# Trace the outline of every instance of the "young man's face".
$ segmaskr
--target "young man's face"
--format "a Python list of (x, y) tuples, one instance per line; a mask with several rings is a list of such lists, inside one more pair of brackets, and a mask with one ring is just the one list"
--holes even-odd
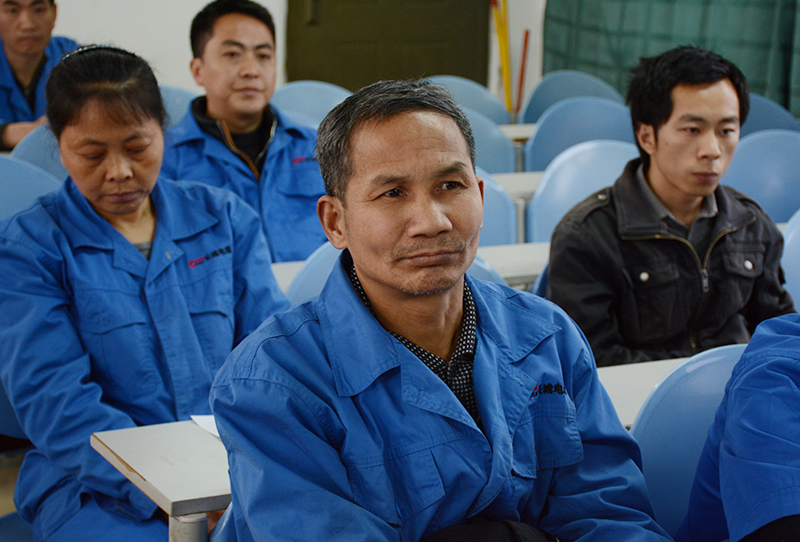
[(406, 296), (428, 295), (446, 291), (461, 283), (465, 272), (474, 259), (478, 244), (483, 212), (483, 181), (475, 176), (465, 139), (454, 121), (447, 116), (429, 111), (414, 111), (396, 115), (379, 122), (366, 122), (351, 135), (353, 174), (347, 185), (343, 203), (335, 198), (323, 197), (336, 201), (337, 217), (333, 236), (330, 227), (325, 228), (333, 244), (339, 248), (349, 247), (361, 283), (370, 298), (397, 299)]
[(211, 38), (206, 44), (201, 57), (192, 59), (191, 70), (196, 82), (205, 88), (207, 96), (207, 113), (212, 118), (226, 121), (236, 131), (250, 131), (258, 127), (264, 111), (274, 92), (276, 73), (275, 42), (270, 29), (262, 22), (250, 16), (235, 13), (222, 16), (214, 24)]
[(655, 134), (651, 125), (641, 125), (637, 131), (637, 137), (641, 146), (650, 157), (650, 164), (647, 177), (654, 191), (662, 199), (670, 200), (704, 197), (713, 193), (730, 164), (739, 140), (740, 126), (738, 94), (730, 80), (725, 79), (715, 83), (695, 86), (678, 85), (672, 91), (673, 109), (670, 117)]
[(7, 56), (38, 56), (42, 54), (49, 43), (56, 19), (56, 5), (47, 0), (0, 0), (0, 36)]

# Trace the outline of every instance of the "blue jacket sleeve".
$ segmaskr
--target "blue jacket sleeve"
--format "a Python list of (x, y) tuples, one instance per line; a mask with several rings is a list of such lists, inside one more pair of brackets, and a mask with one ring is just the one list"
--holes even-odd
[(670, 538), (655, 521), (641, 469), (641, 454), (637, 444), (620, 422), (613, 404), (599, 380), (588, 345), (581, 336), (583, 347), (573, 367), (573, 395), (583, 450), (583, 460), (555, 470), (548, 496), (548, 511), (538, 526), (564, 540), (599, 541), (623, 540), (628, 541), (666, 541)]
[[(70, 315), (71, 300), (64, 286), (68, 282), (56, 246), (43, 247), (0, 238), (0, 274), (6, 279), (0, 282), (0, 359), (5, 360), (0, 367), (0, 375), (23, 430), (39, 451), (55, 465), (70, 474), (95, 494), (97, 501), (110, 498), (118, 501), (114, 505), (139, 518), (151, 517), (157, 506), (89, 446), (91, 432), (135, 426), (129, 416), (104, 402), (101, 388), (92, 380), (90, 359), (82, 344)], [(61, 250), (69, 250), (68, 244), (64, 241)]]
[(287, 310), (290, 305), (277, 283), (272, 271), (270, 252), (259, 217), (253, 209), (241, 199), (231, 194), (229, 210), (234, 230), (234, 297), (236, 301), (235, 310), (235, 345), (254, 330), (271, 315)]
[(779, 518), (800, 514), (800, 443), (797, 438), (797, 413), (800, 409), (800, 356), (796, 349), (792, 352), (771, 351), (768, 345), (761, 354), (747, 358), (747, 364), (736, 369), (728, 389), (726, 421), (722, 435), (719, 454), (719, 473), (720, 489), (731, 540), (739, 540), (761, 527)]
[[(228, 452), (236, 533), (240, 542), (256, 540), (316, 540), (357, 542), (400, 541), (399, 531), (355, 502), (347, 472), (335, 443), (344, 441), (343, 428), (337, 425), (335, 415), (325, 403), (292, 377), (278, 373), (269, 378), (238, 378), (234, 367), (262, 366), (268, 361), (256, 341), (248, 341), (237, 348), (218, 374), (211, 395), (212, 410)], [(266, 487), (280, 487), (280, 491), (266, 491)], [(299, 359), (307, 353), (294, 352)]]

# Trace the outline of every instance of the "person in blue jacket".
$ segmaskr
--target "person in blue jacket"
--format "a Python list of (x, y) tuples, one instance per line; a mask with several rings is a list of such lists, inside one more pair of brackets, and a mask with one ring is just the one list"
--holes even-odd
[(50, 37), (56, 21), (57, 6), (53, 0), (0, 0), (0, 83), (0, 149), (10, 150), (29, 132), (45, 122), (45, 86), (50, 71), (59, 61), (64, 54), (77, 48), (78, 44), (67, 37)]
[(194, 18), (191, 28), (191, 43), (194, 57), (190, 65), (196, 83), (206, 88), (206, 95), (195, 99), (185, 117), (175, 126), (167, 131), (167, 142), (163, 170), (170, 178), (201, 181), (233, 191), (259, 211), (275, 262), (303, 260), (327, 240), (316, 216), (316, 202), (324, 193), (324, 184), (313, 152), (317, 132), (268, 104), (276, 87), (275, 24), (266, 8), (249, 0), (217, 0), (204, 7)]
[(483, 213), (483, 181), (474, 175), (474, 142), (468, 122), (445, 89), (427, 82), (385, 81), (363, 88), (334, 109), (321, 124), (317, 151), (328, 194), (318, 204), (319, 218), (333, 246), (345, 249), (319, 297), (270, 319), (238, 346), (217, 375), (211, 393), (212, 409), (229, 456), (232, 501), (219, 535), (235, 531), (237, 540), (418, 541), (592, 540), (663, 541), (670, 539), (654, 521), (641, 470), (639, 448), (620, 422), (596, 372), (590, 348), (576, 325), (556, 306), (528, 293), (464, 277), (477, 249)]
[(734, 368), (721, 404), (717, 412), (700, 459), (691, 493), (688, 514), (675, 537), (677, 542), (800, 541), (800, 441), (798, 427), (798, 413), (800, 409), (800, 314), (789, 314), (764, 321), (756, 329), (742, 357)]
[(199, 183), (173, 183), (159, 176), (163, 147), (162, 125), (165, 115), (156, 79), (146, 62), (131, 53), (114, 48), (93, 46), (74, 51), (52, 70), (47, 89), (49, 123), (59, 143), (62, 160), (70, 176), (60, 189), (0, 224), (0, 376), (22, 427), (35, 447), (24, 459), (16, 486), (15, 503), (23, 519), (32, 523), (37, 541), (167, 540), (167, 525), (155, 504), (89, 446), (93, 432), (189, 419), (190, 415), (210, 413), (208, 395), (213, 377), (234, 346), (272, 314), (289, 308), (272, 275), (268, 248), (255, 211), (234, 194)]

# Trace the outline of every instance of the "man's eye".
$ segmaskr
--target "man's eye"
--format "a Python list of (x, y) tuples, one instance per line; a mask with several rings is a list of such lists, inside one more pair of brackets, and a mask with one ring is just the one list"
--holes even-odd
[(382, 194), (385, 196), (393, 198), (398, 197), (401, 195), (401, 191), (398, 189), (392, 189)]

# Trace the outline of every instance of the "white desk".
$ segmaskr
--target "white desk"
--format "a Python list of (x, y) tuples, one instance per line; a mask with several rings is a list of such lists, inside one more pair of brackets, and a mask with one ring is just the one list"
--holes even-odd
[(528, 203), (538, 188), (544, 175), (544, 172), (514, 172), (516, 173), (493, 174), (491, 176), (509, 195), (514, 202), (516, 210), (517, 222), (517, 238), (518, 242), (524, 242), (526, 234), (526, 212)]
[(502, 124), (498, 126), (503, 133), (513, 142), (524, 142), (530, 138), (535, 132), (537, 127), (536, 123), (531, 123), (527, 124)]
[(231, 501), (226, 450), (220, 440), (190, 421), (185, 421), (94, 433), (91, 437), (91, 446), (124, 475), (170, 516), (170, 542), (182, 540), (201, 540), (207, 536), (205, 512), (224, 509)]
[(280, 262), (272, 264), (272, 270), (278, 284), (282, 292), (286, 293), (289, 287), (302, 266), (306, 262), (302, 261), (291, 261), (289, 262)]
[(629, 428), (632, 424), (646, 398), (656, 385), (670, 372), (684, 362), (688, 358), (680, 358), (668, 360), (646, 362), (598, 368), (598, 377), (611, 398), (620, 419), (624, 426)]

